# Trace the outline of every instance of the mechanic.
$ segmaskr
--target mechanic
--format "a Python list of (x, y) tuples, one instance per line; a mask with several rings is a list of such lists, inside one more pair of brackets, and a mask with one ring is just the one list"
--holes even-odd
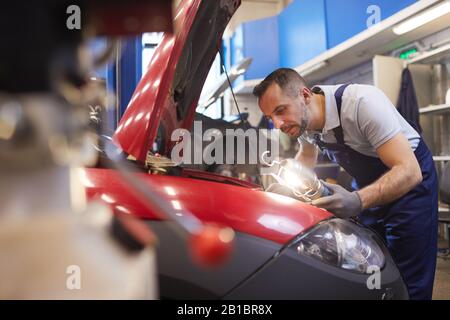
[(293, 69), (281, 68), (273, 72), (256, 87), (253, 92), (264, 115), (272, 120), (274, 126), (290, 136), (297, 137), (314, 144), (346, 170), (355, 180), (355, 192), (348, 191), (341, 186), (324, 183), (333, 191), (333, 195), (315, 200), (312, 204), (330, 211), (340, 218), (349, 218), (355, 216), (363, 224), (376, 230), (385, 241), (405, 280), (411, 299), (431, 299), (436, 264), (437, 242), (438, 183), (432, 156), (424, 141), (415, 129), (403, 118), (382, 91), (373, 86), (356, 84), (329, 86), (320, 85), (310, 89), (303, 78)]

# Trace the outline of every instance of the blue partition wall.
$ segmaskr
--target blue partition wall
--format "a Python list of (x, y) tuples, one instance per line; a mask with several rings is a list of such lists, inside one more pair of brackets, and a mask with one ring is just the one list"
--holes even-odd
[(380, 11), (381, 20), (385, 19), (399, 11), (416, 2), (416, 0), (325, 0), (325, 6), (327, 26), (327, 47), (331, 48), (339, 44), (357, 34), (367, 28), (367, 21), (370, 16), (374, 14), (374, 10), (368, 10), (369, 6), (376, 5)]
[[(243, 24), (242, 32), (243, 34), (243, 54), (242, 58), (249, 56), (249, 53), (257, 53), (257, 58), (253, 60), (245, 76), (251, 79), (256, 79), (264, 77), (270, 71), (277, 68), (280, 64), (279, 44), (278, 17), (275, 16), (264, 19), (258, 20)], [(239, 62), (237, 59), (232, 64)]]
[(232, 65), (245, 57), (253, 57), (253, 62), (245, 76), (246, 80), (262, 78), (278, 67), (289, 67), (294, 68), (363, 31), (367, 28), (367, 20), (374, 14), (374, 10), (368, 10), (369, 6), (376, 5), (379, 9), (380, 19), (383, 20), (417, 1), (415, 0), (293, 0), (279, 15), (245, 23), (238, 28), (232, 38), (230, 50)]
[(278, 17), (279, 31), (280, 67), (295, 67), (302, 64), (327, 50), (327, 37), (325, 11), (325, 0), (298, 0), (289, 5)]
[[(123, 114), (140, 79), (142, 75), (142, 36), (123, 38), (121, 42), (122, 49), (119, 64), (118, 66), (115, 61), (110, 61), (104, 66), (93, 71), (92, 76), (105, 80), (108, 93), (117, 94), (119, 98), (117, 109), (110, 107), (108, 114), (108, 125), (112, 130), (116, 127), (120, 118)], [(94, 55), (100, 55), (107, 47), (107, 38), (98, 38), (88, 44)], [(119, 74), (119, 79), (116, 78)]]

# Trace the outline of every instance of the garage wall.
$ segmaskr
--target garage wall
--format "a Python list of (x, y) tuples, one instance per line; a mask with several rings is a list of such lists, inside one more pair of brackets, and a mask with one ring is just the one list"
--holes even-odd
[(293, 68), (300, 65), (327, 50), (327, 34), (325, 14), (325, 0), (297, 0), (291, 4), (278, 16), (279, 32), (280, 66)]
[[(280, 51), (279, 40), (278, 17), (275, 16), (264, 19), (250, 22), (243, 25), (243, 44), (245, 57), (252, 55), (256, 57), (253, 61), (246, 74), (246, 78), (251, 79), (256, 79), (265, 77), (269, 72), (279, 67), (280, 65)], [(234, 64), (240, 61), (233, 61)]]
[[(320, 81), (321, 84), (332, 85), (348, 83), (356, 83), (370, 85), (374, 84), (373, 78), (373, 74), (372, 61), (367, 62), (359, 65), (338, 74), (336, 74), (324, 80)], [(319, 83), (313, 83), (310, 85), (314, 85)]]
[(327, 47), (330, 48), (334, 47), (355, 35), (363, 31), (367, 28), (367, 19), (376, 12), (372, 10), (368, 10), (369, 6), (375, 5), (379, 8), (381, 21), (410, 5), (414, 4), (416, 0), (358, 0), (325, 0), (325, 7), (327, 26), (326, 24), (327, 42)]
[(238, 62), (240, 57), (253, 57), (252, 65), (245, 76), (245, 80), (258, 79), (262, 78), (278, 67), (289, 67), (294, 68), (363, 31), (367, 28), (367, 21), (375, 12), (367, 9), (375, 3), (379, 11), (381, 21), (397, 12), (416, 2), (416, 0), (331, 0), (293, 0), (279, 15), (244, 23), (237, 29), (232, 37), (231, 46), (231, 51), (241, 50), (241, 52), (231, 53), (233, 63)]

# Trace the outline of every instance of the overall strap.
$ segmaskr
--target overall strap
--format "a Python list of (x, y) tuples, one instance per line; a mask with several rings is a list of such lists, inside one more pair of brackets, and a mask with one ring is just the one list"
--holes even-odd
[[(350, 84), (344, 84), (337, 89), (334, 95), (335, 97), (337, 108), (339, 119), (341, 124), (341, 117), (342, 98), (344, 91)], [(337, 141), (340, 144), (345, 144), (344, 139), (342, 126), (340, 123), (340, 125), (333, 130)]]

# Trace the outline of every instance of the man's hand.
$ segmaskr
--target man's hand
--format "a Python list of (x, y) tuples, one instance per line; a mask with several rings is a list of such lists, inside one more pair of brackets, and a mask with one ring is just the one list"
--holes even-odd
[(313, 201), (312, 205), (323, 208), (331, 212), (340, 218), (346, 219), (358, 215), (362, 210), (362, 203), (360, 198), (357, 192), (350, 192), (338, 185), (326, 183), (327, 182), (322, 181), (323, 184), (330, 189), (333, 193), (331, 196), (323, 197)]

